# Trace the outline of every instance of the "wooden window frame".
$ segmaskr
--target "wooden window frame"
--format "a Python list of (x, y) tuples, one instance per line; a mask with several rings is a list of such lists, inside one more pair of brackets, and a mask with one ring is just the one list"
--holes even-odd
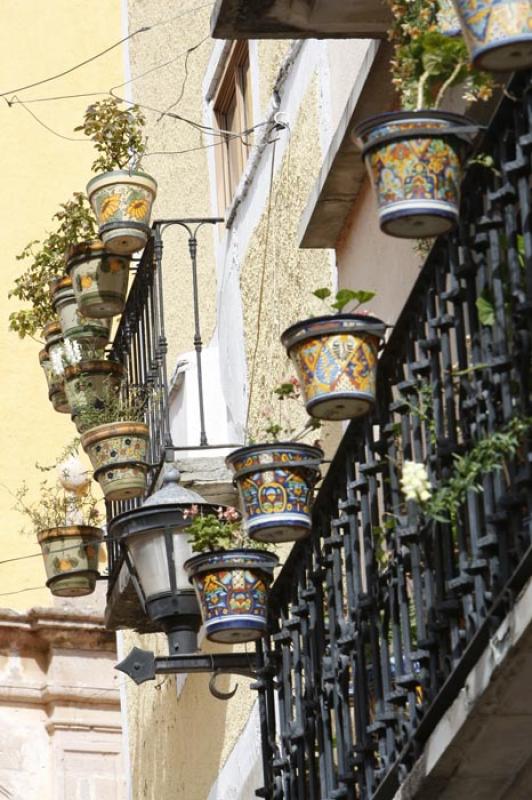
[[(214, 112), (217, 126), (219, 130), (239, 132), (252, 128), (251, 85), (249, 50), (248, 41), (237, 41), (232, 46), (219, 82), (219, 86), (214, 99)], [(249, 147), (246, 137), (236, 138), (225, 136), (220, 145), (215, 148), (218, 204), (219, 209), (223, 214), (231, 203), (248, 159)], [(233, 122), (229, 122), (229, 114), (233, 114)]]

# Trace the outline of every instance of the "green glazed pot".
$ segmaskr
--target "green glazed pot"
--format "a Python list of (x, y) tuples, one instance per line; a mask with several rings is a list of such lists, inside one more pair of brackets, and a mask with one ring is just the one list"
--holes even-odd
[(448, 232), (456, 226), (459, 214), (460, 190), (463, 163), (475, 134), (471, 132), (475, 125), (464, 116), (444, 112), (428, 110), (383, 113), (369, 118), (355, 128), (354, 135), (357, 145), (361, 148), (377, 201), (380, 228), (386, 234), (402, 238), (417, 238), (434, 237)]
[(78, 416), (84, 407), (90, 407), (103, 410), (105, 406), (106, 398), (118, 393), (121, 385), (124, 369), (120, 363), (103, 360), (87, 360), (65, 368), (65, 386), (66, 396), (71, 409), (72, 418), (78, 427)]
[(67, 263), (67, 271), (71, 280), (79, 312), (85, 318), (109, 318), (122, 313), (124, 309), (128, 286), (129, 268), (130, 260), (128, 256), (121, 256), (107, 253), (102, 242), (98, 240), (79, 244), (72, 248)]
[(106, 499), (111, 502), (144, 496), (146, 490), (148, 466), (147, 455), (149, 440), (149, 430), (147, 424), (136, 422), (116, 422), (95, 427), (81, 435), (81, 443), (91, 462), (94, 472), (94, 478), (98, 481)]
[(55, 596), (64, 597), (77, 597), (90, 594), (94, 591), (98, 574), (98, 564), (100, 545), (103, 535), (100, 528), (88, 526), (68, 526), (44, 530), (39, 533), (37, 538), (41, 547), (47, 578), (46, 585)]
[(45, 340), (45, 348), (39, 352), (39, 360), (47, 381), (49, 398), (55, 411), (62, 413), (70, 413), (70, 407), (66, 398), (64, 376), (56, 374), (53, 370), (50, 355), (55, 350), (62, 352), (63, 344), (63, 338), (59, 321), (52, 321), (46, 325), (43, 331), (43, 336)]
[(55, 283), (52, 293), (54, 309), (58, 315), (64, 337), (79, 341), (81, 345), (96, 349), (103, 349), (109, 342), (111, 319), (89, 319), (80, 313), (70, 277), (65, 277)]
[(230, 644), (257, 640), (267, 631), (267, 603), (268, 589), (273, 579), (273, 573), (279, 559), (274, 555), (260, 550), (243, 549), (239, 550), (204, 553), (187, 560), (184, 566), (195, 589), (201, 610), (207, 638), (212, 641)]
[(464, 38), (469, 50), (472, 61), (475, 67), (495, 72), (505, 72), (529, 69), (532, 65), (532, 5), (529, 0), (452, 0), (460, 21)]
[(132, 254), (145, 246), (148, 237), (152, 206), (157, 193), (157, 183), (150, 175), (138, 171), (116, 170), (95, 177), (87, 184), (87, 194), (99, 226), (99, 235), (108, 251), (120, 255)]

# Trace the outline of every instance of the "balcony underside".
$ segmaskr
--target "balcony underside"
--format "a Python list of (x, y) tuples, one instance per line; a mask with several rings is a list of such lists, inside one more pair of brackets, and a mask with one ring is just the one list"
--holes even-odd
[(213, 38), (237, 39), (360, 38), (384, 38), (390, 25), (391, 16), (387, 3), (376, 0), (355, 0), (351, 3), (344, 0), (218, 0), (211, 19), (211, 29)]

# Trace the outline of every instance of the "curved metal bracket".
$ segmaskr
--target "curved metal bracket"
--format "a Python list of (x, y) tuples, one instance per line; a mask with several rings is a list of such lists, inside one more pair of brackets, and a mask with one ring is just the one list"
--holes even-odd
[(209, 682), (209, 690), (212, 695), (217, 699), (225, 701), (232, 699), (235, 695), (238, 689), (239, 684), (236, 684), (234, 690), (227, 692), (223, 692), (217, 689), (215, 684), (218, 677), (224, 674), (229, 674), (224, 672), (221, 670), (216, 670), (212, 675)]

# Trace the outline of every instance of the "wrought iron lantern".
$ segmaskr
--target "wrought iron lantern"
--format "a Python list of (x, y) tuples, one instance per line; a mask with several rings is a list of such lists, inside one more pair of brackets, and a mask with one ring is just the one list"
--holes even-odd
[(137, 683), (152, 679), (159, 673), (213, 672), (209, 690), (217, 697), (223, 699), (233, 695), (225, 695), (215, 689), (214, 682), (217, 675), (223, 673), (237, 673), (252, 677), (257, 675), (256, 657), (247, 653), (203, 654), (197, 650), (197, 637), (201, 624), (201, 614), (196, 597), (182, 564), (193, 554), (186, 534), (190, 521), (187, 513), (194, 504), (202, 513), (213, 513), (216, 509), (198, 494), (179, 485), (179, 471), (171, 468), (163, 479), (162, 487), (139, 507), (125, 511), (114, 518), (109, 525), (109, 537), (119, 540), (143, 607), (146, 613), (168, 637), (169, 657), (157, 657), (151, 652), (135, 648), (116, 668), (124, 672)]

